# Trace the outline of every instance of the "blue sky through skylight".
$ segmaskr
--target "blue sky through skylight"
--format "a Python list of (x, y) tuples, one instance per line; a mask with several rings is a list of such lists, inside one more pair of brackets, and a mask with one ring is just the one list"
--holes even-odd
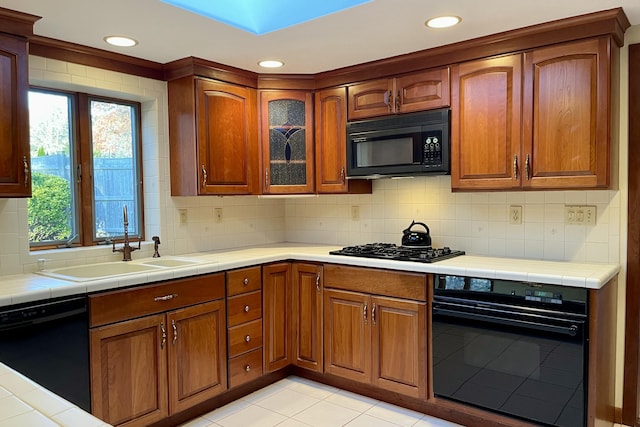
[(207, 17), (258, 35), (278, 30), (372, 1), (373, 0), (160, 0), (166, 3)]

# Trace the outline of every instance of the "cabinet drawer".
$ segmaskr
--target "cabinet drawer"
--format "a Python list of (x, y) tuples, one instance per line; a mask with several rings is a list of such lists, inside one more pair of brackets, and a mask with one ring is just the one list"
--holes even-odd
[(225, 293), (224, 280), (224, 272), (207, 275), (169, 281), (162, 283), (112, 291), (89, 296), (89, 306), (90, 326), (92, 327), (162, 312), (217, 299), (224, 298)]
[(263, 343), (262, 322), (262, 318), (251, 322), (233, 327), (228, 329), (229, 349), (229, 357), (234, 357), (252, 350), (262, 347)]
[(234, 387), (245, 383), (262, 376), (263, 371), (262, 362), (262, 348), (260, 348), (244, 355), (233, 358), (229, 360), (229, 387)]
[(253, 291), (260, 290), (261, 288), (261, 270), (260, 266), (256, 266), (237, 270), (225, 273), (227, 274), (227, 295), (232, 296)]
[(378, 295), (423, 301), (427, 300), (427, 285), (432, 283), (432, 275), (421, 273), (411, 273), (387, 270), (326, 264), (324, 268), (324, 274), (323, 279), (325, 288), (333, 288)]
[(240, 295), (234, 297), (228, 298), (228, 327), (236, 326), (236, 325), (258, 319), (262, 317), (262, 291), (256, 291), (254, 292)]

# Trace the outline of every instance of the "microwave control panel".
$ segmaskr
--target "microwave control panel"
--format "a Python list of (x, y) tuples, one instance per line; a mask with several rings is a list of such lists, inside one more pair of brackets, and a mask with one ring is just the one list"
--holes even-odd
[(442, 141), (441, 135), (434, 134), (432, 135), (427, 135), (424, 137), (423, 150), (423, 165), (427, 168), (431, 166), (441, 166), (443, 162)]

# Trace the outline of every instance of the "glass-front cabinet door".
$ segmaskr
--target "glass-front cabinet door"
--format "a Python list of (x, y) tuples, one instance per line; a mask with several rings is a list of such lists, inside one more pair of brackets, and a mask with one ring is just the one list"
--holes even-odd
[(291, 194), (314, 193), (314, 162), (312, 93), (297, 91), (262, 91), (261, 96), (261, 130), (263, 166), (263, 184), (262, 189), (264, 194)]

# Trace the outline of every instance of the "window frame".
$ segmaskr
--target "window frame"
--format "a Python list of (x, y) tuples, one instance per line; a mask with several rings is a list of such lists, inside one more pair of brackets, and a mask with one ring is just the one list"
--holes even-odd
[(76, 193), (71, 196), (75, 203), (72, 208), (76, 214), (75, 229), (77, 236), (70, 242), (58, 241), (42, 243), (29, 243), (31, 251), (59, 248), (63, 246), (80, 247), (111, 244), (124, 238), (124, 226), (121, 234), (104, 237), (95, 237), (95, 214), (94, 185), (91, 118), (91, 101), (110, 102), (128, 106), (132, 108), (133, 129), (133, 159), (138, 207), (137, 211), (128, 206), (129, 217), (135, 214), (139, 232), (129, 238), (144, 240), (145, 235), (144, 216), (144, 205), (142, 135), (142, 108), (140, 102), (119, 98), (31, 85), (28, 90), (68, 96), (71, 100), (70, 127), (71, 146), (70, 151), (70, 176)]

